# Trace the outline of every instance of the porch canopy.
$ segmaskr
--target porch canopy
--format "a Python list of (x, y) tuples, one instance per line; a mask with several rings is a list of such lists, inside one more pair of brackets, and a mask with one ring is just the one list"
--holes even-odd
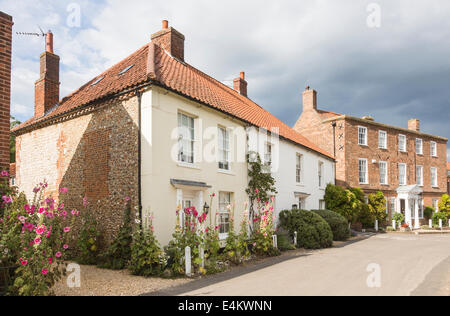
[(421, 207), (423, 190), (419, 185), (410, 185), (406, 186), (400, 186), (397, 190), (398, 199), (397, 197), (398, 204), (397, 207), (398, 212), (402, 212), (401, 205), (401, 200), (405, 200), (405, 222), (411, 227), (413, 227), (412, 219), (415, 218), (414, 225), (414, 229), (419, 229), (420, 225), (419, 208)]

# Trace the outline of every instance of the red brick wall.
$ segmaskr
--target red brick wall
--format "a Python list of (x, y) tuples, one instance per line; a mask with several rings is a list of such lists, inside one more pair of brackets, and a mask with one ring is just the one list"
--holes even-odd
[(56, 55), (49, 52), (44, 52), (46, 53), (41, 54), (40, 61), (40, 78), (35, 84), (35, 116), (38, 117), (42, 116), (47, 111), (57, 104), (59, 101), (59, 88), (60, 84), (59, 79), (59, 66), (60, 58)]
[(9, 137), (10, 125), (10, 106), (11, 84), (11, 65), (12, 43), (12, 27), (13, 23), (11, 17), (0, 11), (0, 169), (9, 169), (10, 156), (9, 145), (10, 141)]
[(184, 61), (184, 43), (185, 39), (184, 35), (179, 32), (171, 27), (170, 28), (164, 29), (152, 35), (151, 38), (153, 43), (161, 47), (168, 52), (174, 57), (183, 61)]

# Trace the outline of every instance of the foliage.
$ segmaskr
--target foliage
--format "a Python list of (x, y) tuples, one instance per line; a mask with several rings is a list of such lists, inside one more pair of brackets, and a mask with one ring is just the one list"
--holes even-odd
[(132, 274), (145, 277), (156, 276), (160, 275), (164, 270), (167, 264), (167, 259), (164, 252), (160, 247), (159, 244), (154, 235), (153, 218), (151, 214), (145, 221), (144, 227), (137, 229), (133, 235), (133, 241), (131, 251), (131, 260), (128, 267)]
[[(379, 221), (379, 223), (382, 223), (386, 221), (387, 217), (386, 208), (386, 204), (387, 200), (382, 192), (378, 192), (375, 194), (370, 194), (368, 197), (369, 202), (368, 205), (370, 212), (374, 218), (374, 219)], [(375, 221), (372, 221), (372, 225), (373, 223)]]
[(438, 226), (439, 226), (439, 220), (442, 220), (443, 224), (443, 226), (447, 226), (448, 224), (448, 217), (446, 213), (447, 212), (438, 212), (434, 214), (432, 219), (433, 223), (433, 225)]
[(86, 265), (95, 265), (98, 263), (98, 259), (100, 246), (99, 244), (100, 234), (98, 230), (98, 224), (95, 219), (94, 215), (86, 210), (82, 219), (82, 224), (80, 232), (77, 241), (78, 250), (79, 254), (76, 260), (78, 263)]
[(126, 205), (124, 213), (124, 218), (122, 226), (120, 228), (117, 236), (103, 255), (100, 256), (100, 262), (99, 267), (102, 268), (116, 270), (121, 270), (126, 268), (131, 258), (132, 231), (131, 214), (131, 204), (129, 198), (126, 198)]
[(446, 213), (447, 217), (449, 217), (450, 215), (450, 197), (448, 194), (444, 194), (441, 198), (438, 204), (439, 208), (439, 211), (442, 212)]
[(314, 210), (314, 212), (321, 216), (329, 225), (332, 231), (333, 235), (333, 241), (344, 241), (349, 238), (351, 234), (348, 223), (345, 217), (335, 212), (326, 210)]
[(397, 223), (397, 227), (405, 221), (405, 216), (401, 213), (395, 213), (392, 217), (393, 220)]
[(387, 226), (386, 229), (387, 232), (391, 232), (395, 231), (393, 227), (391, 226)]
[(1, 196), (0, 205), (0, 217), (4, 215), (5, 208), (7, 208), (12, 203), (14, 203), (15, 199), (17, 196), (17, 191), (15, 187), (10, 187), (9, 183), (10, 179), (9, 171), (3, 170), (0, 173), (0, 198)]
[(295, 250), (296, 248), (296, 246), (292, 244), (290, 240), (290, 236), (286, 234), (278, 233), (277, 232), (277, 237), (278, 249), (281, 251)]
[[(15, 163), (16, 162), (15, 158), (16, 152), (16, 136), (12, 133), (10, 133), (10, 161), (11, 163)], [(15, 118), (16, 117), (10, 116), (10, 128), (11, 130), (15, 127), (21, 124), (22, 123)]]
[(433, 215), (435, 211), (434, 208), (427, 206), (429, 207), (425, 207), (424, 212), (424, 217), (427, 221), (431, 219), (432, 219)]
[(248, 246), (248, 229), (249, 221), (248, 219), (249, 211), (247, 210), (244, 211), (242, 220), (240, 226), (240, 230), (239, 235), (235, 233), (234, 225), (235, 219), (233, 209), (233, 213), (230, 219), (230, 230), (223, 253), (225, 260), (228, 260), (235, 264), (239, 264), (246, 260), (250, 256), (250, 252)]
[(262, 201), (269, 201), (270, 196), (277, 193), (275, 186), (275, 180), (270, 172), (267, 172), (266, 167), (262, 163), (261, 159), (258, 153), (254, 152), (250, 152), (247, 156), (248, 166), (249, 166), (248, 173), (249, 183), (246, 192), (249, 198), (250, 205), (249, 214), (250, 222), (252, 223), (256, 216), (255, 207), (260, 210)]
[(331, 247), (333, 243), (333, 235), (330, 227), (326, 221), (319, 215), (317, 213), (303, 210), (293, 209), (295, 210), (288, 210), (280, 212), (280, 227), (286, 230), (290, 233), (291, 237), (297, 232), (297, 246), (307, 249), (317, 249)]
[(326, 189), (325, 196), (324, 198), (328, 209), (335, 212), (340, 214), (346, 218), (348, 222), (353, 223), (363, 220), (365, 221), (365, 217), (367, 216), (367, 212), (362, 214), (364, 206), (364, 194), (361, 189), (357, 188), (347, 189), (343, 189), (342, 187), (329, 184)]
[(278, 249), (274, 248), (273, 243), (273, 236), (276, 230), (274, 224), (275, 220), (273, 204), (275, 198), (271, 198), (270, 202), (266, 201), (263, 206), (259, 207), (257, 213), (257, 217), (253, 220), (254, 224), (254, 230), (252, 235), (253, 245), (252, 251), (261, 256), (272, 256), (279, 255)]
[(6, 263), (8, 265), (13, 264), (17, 265), (14, 282), (9, 289), (9, 295), (28, 296), (46, 296), (52, 294), (51, 290), (53, 286), (65, 273), (65, 257), (71, 241), (71, 230), (79, 213), (75, 210), (66, 211), (62, 198), (68, 189), (62, 188), (59, 203), (50, 197), (43, 199), (43, 193), (48, 184), (43, 183), (34, 189), (35, 195), (32, 204), (26, 204), (20, 208), (16, 207), (24, 202), (21, 195), (6, 207), (4, 216), (1, 221), (0, 228), (3, 249), (2, 254), (8, 253), (8, 258), (1, 258), (2, 266)]

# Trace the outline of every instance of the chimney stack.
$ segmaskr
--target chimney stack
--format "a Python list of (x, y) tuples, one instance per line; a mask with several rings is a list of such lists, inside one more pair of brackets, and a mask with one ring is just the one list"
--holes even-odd
[(169, 23), (166, 19), (162, 23), (162, 29), (158, 32), (151, 35), (151, 39), (153, 43), (167, 51), (171, 56), (184, 62), (184, 48), (185, 36), (173, 28), (169, 27)]
[(240, 75), (240, 77), (233, 80), (233, 84), (234, 90), (238, 91), (240, 94), (246, 97), (248, 96), (247, 91), (248, 84), (246, 80), (245, 79), (245, 72), (241, 72)]
[(411, 130), (415, 131), (420, 132), (420, 120), (418, 119), (412, 119), (408, 121), (408, 129)]
[(308, 85), (305, 89), (305, 90), (303, 93), (303, 112), (314, 110), (317, 110), (317, 92), (314, 90), (310, 89), (310, 88)]
[(40, 55), (40, 79), (35, 84), (35, 117), (41, 117), (49, 110), (59, 103), (59, 89), (60, 85), (59, 78), (59, 64), (60, 60), (59, 56), (55, 55), (53, 49), (53, 35), (50, 30), (46, 35), (46, 51)]
[(12, 31), (13, 21), (12, 17), (0, 11), (0, 169), (9, 170), (10, 158), (10, 151), (9, 147), (10, 143), (10, 113), (11, 91), (11, 67), (12, 45)]

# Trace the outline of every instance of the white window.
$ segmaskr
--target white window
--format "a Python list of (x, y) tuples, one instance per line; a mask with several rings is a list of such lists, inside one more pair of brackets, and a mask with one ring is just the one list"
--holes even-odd
[(296, 157), (296, 183), (302, 183), (303, 181), (302, 173), (303, 155), (299, 154), (297, 154)]
[(383, 149), (387, 149), (387, 132), (385, 131), (379, 131), (379, 148)]
[(435, 211), (435, 212), (439, 212), (439, 199), (433, 199), (432, 202), (433, 207)]
[(226, 239), (230, 230), (230, 215), (231, 197), (232, 193), (226, 192), (219, 192), (219, 215), (218, 213), (219, 235), (220, 239)]
[(423, 219), (424, 217), (424, 203), (423, 199), (419, 199), (418, 201), (419, 205), (418, 204), (419, 208), (419, 219)]
[(420, 186), (423, 186), (423, 166), (417, 166), (416, 169), (416, 184)]
[(326, 206), (325, 200), (320, 200), (319, 203), (319, 210), (325, 210)]
[(224, 128), (219, 127), (218, 130), (218, 142), (219, 164), (219, 169), (224, 170), (230, 170), (230, 145), (229, 132)]
[(193, 164), (194, 162), (194, 141), (195, 137), (194, 128), (194, 118), (178, 112), (178, 130), (179, 134), (178, 145), (178, 158), (180, 162), (188, 163)]
[(431, 170), (431, 183), (432, 187), (438, 187), (437, 170), (437, 168), (436, 167), (432, 167)]
[(403, 163), (401, 163), (398, 165), (399, 173), (399, 185), (407, 185), (407, 165)]
[(387, 185), (388, 183), (388, 166), (387, 162), (383, 161), (380, 161), (379, 165), (380, 177), (380, 184), (383, 185)]
[(433, 157), (437, 157), (437, 143), (433, 141), (430, 144), (430, 148), (432, 158)]
[(272, 164), (272, 144), (268, 143), (266, 143), (265, 147), (264, 160), (264, 164), (267, 166), (271, 166)]
[(358, 144), (360, 145), (367, 146), (368, 142), (367, 141), (367, 128), (365, 127), (359, 126), (358, 129)]
[(323, 179), (324, 167), (324, 163), (319, 161), (318, 166), (318, 173), (319, 183), (319, 187), (323, 187), (324, 183)]
[(390, 211), (391, 215), (395, 214), (396, 210), (396, 199), (397, 198), (394, 197), (390, 198)]
[(368, 160), (366, 159), (359, 159), (359, 183), (362, 184), (368, 184)]
[(399, 151), (401, 152), (405, 152), (407, 151), (406, 142), (406, 136), (404, 135), (400, 135), (398, 136), (399, 146)]
[(416, 154), (421, 155), (423, 154), (423, 140), (421, 139), (416, 139)]

